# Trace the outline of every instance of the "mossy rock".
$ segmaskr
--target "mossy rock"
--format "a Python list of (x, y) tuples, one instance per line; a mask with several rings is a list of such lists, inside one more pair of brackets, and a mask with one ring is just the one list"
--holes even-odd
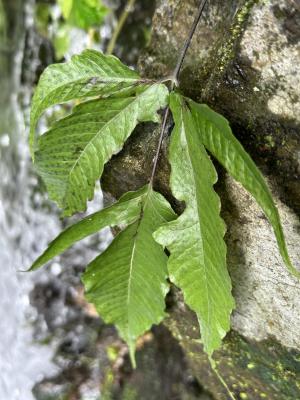
[[(256, 399), (291, 400), (299, 397), (300, 385), (300, 352), (296, 350), (289, 350), (282, 346), (273, 338), (257, 342), (246, 338), (232, 330), (226, 337), (223, 347), (214, 356), (218, 370), (236, 399), (247, 399), (252, 400)], [(199, 337), (199, 331), (197, 321), (194, 314), (179, 302), (180, 306), (173, 307), (169, 318), (165, 323), (184, 349), (192, 367), (194, 373), (205, 388), (211, 392), (216, 400), (229, 398), (228, 393), (211, 367), (207, 357), (203, 352)]]

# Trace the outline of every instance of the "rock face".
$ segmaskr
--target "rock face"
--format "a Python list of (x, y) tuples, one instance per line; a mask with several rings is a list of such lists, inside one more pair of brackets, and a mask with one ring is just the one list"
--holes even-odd
[[(188, 53), (180, 78), (180, 87), (184, 94), (196, 100), (205, 102), (228, 118), (236, 135), (257, 163), (268, 180), (282, 219), (291, 257), (295, 265), (300, 269), (300, 225), (299, 221), (300, 201), (300, 0), (230, 1), (210, 0)], [(241, 399), (300, 399), (300, 283), (287, 272), (279, 255), (273, 232), (262, 212), (250, 196), (221, 171), (217, 188), (223, 204), (223, 217), (227, 224), (228, 263), (233, 283), (233, 291), (237, 305), (232, 317), (232, 331), (225, 340), (224, 346), (216, 356), (219, 371), (235, 396)], [(144, 75), (158, 78), (168, 75), (174, 67), (181, 47), (192, 23), (198, 4), (197, 0), (162, 0), (157, 4), (150, 47), (140, 60), (140, 69)], [(157, 136), (152, 126), (138, 130), (124, 150), (108, 166), (103, 182), (105, 188), (116, 196), (129, 189), (135, 189), (148, 180)], [(219, 400), (229, 398), (224, 388), (209, 367), (198, 340), (199, 334), (193, 313), (186, 309), (179, 297), (170, 310), (170, 318), (166, 323), (182, 345), (192, 368), (201, 383)], [(156, 183), (158, 189), (171, 199), (168, 189), (169, 168), (165, 159), (164, 150)]]

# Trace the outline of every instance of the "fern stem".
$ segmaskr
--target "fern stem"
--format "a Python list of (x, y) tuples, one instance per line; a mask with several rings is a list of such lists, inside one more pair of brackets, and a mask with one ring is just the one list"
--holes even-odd
[(110, 55), (113, 53), (117, 40), (126, 21), (129, 15), (133, 10), (136, 0), (128, 0), (120, 17), (116, 27), (110, 40), (107, 49), (106, 54)]
[(149, 183), (150, 186), (153, 186), (153, 183), (157, 167), (158, 162), (163, 140), (166, 128), (168, 117), (169, 117), (170, 109), (171, 108), (167, 107), (164, 114), (161, 131), (157, 148), (156, 154), (154, 159), (152, 172), (151, 177)]
[[(178, 84), (178, 80), (179, 76), (185, 57), (190, 46), (191, 42), (204, 10), (207, 0), (201, 0), (196, 16), (188, 36), (183, 46), (175, 68), (171, 77), (171, 91), (175, 89), (173, 88)], [(149, 183), (152, 187), (154, 179), (157, 168), (159, 157), (166, 129), (168, 119), (170, 112), (169, 106), (167, 107), (164, 114), (161, 131), (160, 135), (157, 150), (154, 158), (152, 172)]]
[(173, 73), (174, 81), (175, 82), (179, 81), (178, 80), (179, 74), (183, 64), (185, 57), (190, 46), (195, 32), (203, 13), (207, 0), (202, 0), (200, 3), (199, 8), (189, 34), (182, 48), (177, 64)]

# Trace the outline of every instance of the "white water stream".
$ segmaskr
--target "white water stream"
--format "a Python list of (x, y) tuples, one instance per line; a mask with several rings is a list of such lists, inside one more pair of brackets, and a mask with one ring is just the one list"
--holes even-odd
[(55, 370), (51, 362), (52, 351), (50, 347), (34, 344), (33, 339), (33, 328), (30, 323), (34, 318), (35, 311), (29, 306), (29, 293), (33, 287), (35, 276), (17, 271), (27, 267), (34, 256), (40, 251), (59, 229), (58, 221), (50, 215), (38, 210), (32, 205), (32, 200), (39, 202), (38, 195), (36, 199), (32, 199), (32, 188), (36, 183), (36, 179), (29, 172), (30, 167), (23, 112), (20, 107), (19, 98), (21, 93), (28, 99), (30, 95), (21, 84), (21, 66), (23, 54), (26, 24), (30, 22), (31, 13), (30, 4), (26, 4), (28, 9), (24, 8), (25, 18), (21, 6), (15, 20), (16, 26), (11, 40), (1, 42), (1, 56), (0, 130), (0, 261), (0, 400), (33, 400), (31, 390), (35, 382), (41, 379), (45, 373), (50, 374)]
[[(36, 281), (44, 277), (46, 273), (42, 270), (35, 273), (22, 273), (17, 271), (27, 268), (35, 257), (39, 255), (49, 242), (61, 229), (60, 220), (44, 206), (45, 200), (37, 190), (37, 179), (32, 170), (27, 141), (27, 133), (24, 121), (28, 120), (28, 109), (32, 89), (21, 83), (22, 63), (24, 52), (26, 30), (32, 29), (34, 0), (0, 0), (3, 15), (3, 6), (13, 7), (13, 22), (7, 21), (11, 25), (6, 27), (9, 35), (0, 37), (0, 227), (0, 400), (33, 400), (32, 389), (35, 383), (55, 373), (56, 368), (51, 361), (53, 350), (50, 345), (40, 345), (34, 342), (34, 325), (37, 311), (30, 306), (29, 295)], [(76, 40), (80, 50), (85, 46), (86, 36)], [(32, 67), (37, 60), (31, 59)], [(79, 51), (76, 47), (72, 52)]]

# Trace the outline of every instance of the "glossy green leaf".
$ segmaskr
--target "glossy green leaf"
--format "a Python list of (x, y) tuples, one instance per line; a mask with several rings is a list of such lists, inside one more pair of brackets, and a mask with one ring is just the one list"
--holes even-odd
[(116, 324), (122, 338), (129, 344), (131, 358), (134, 365), (134, 355), (137, 338), (150, 328), (154, 324), (158, 324), (165, 316), (165, 296), (168, 290), (167, 280), (167, 258), (161, 246), (153, 240), (152, 234), (162, 224), (172, 220), (175, 216), (167, 201), (159, 194), (155, 192), (149, 186), (148, 191), (141, 208), (140, 218), (128, 227), (118, 235), (107, 250), (90, 263), (83, 277), (87, 299), (94, 304), (101, 317), (108, 323)]
[(71, 100), (100, 96), (106, 96), (118, 93), (120, 94), (124, 91), (133, 90), (138, 85), (143, 83), (138, 74), (123, 64), (115, 56), (106, 56), (99, 52), (92, 50), (86, 50), (82, 53), (72, 57), (71, 61), (64, 63), (50, 65), (45, 70), (41, 76), (32, 101), (30, 120), (30, 146), (32, 156), (36, 148), (35, 131), (38, 120), (43, 112), (50, 106), (67, 102)]
[(171, 96), (171, 108), (175, 123), (175, 127), (172, 133), (169, 155), (172, 170), (170, 183), (173, 195), (179, 200), (185, 202), (186, 207), (184, 212), (178, 219), (163, 226), (154, 234), (155, 239), (169, 250), (171, 254), (169, 259), (168, 266), (171, 281), (183, 291), (185, 301), (196, 313), (200, 324), (201, 336), (205, 351), (210, 355), (221, 345), (222, 339), (230, 328), (230, 314), (235, 304), (231, 292), (231, 282), (226, 266), (226, 246), (224, 241), (225, 225), (219, 214), (220, 210), (220, 201), (212, 186), (217, 182), (217, 175), (213, 165), (201, 143), (193, 122), (191, 114), (184, 98), (174, 93)]
[(98, 25), (98, 26), (102, 23), (104, 18), (108, 12), (108, 8), (104, 6), (101, 0), (58, 0), (61, 7), (62, 13), (64, 17), (70, 25), (81, 28), (86, 30), (93, 26)]
[(35, 270), (45, 264), (56, 256), (61, 254), (75, 243), (95, 233), (108, 226), (127, 225), (132, 223), (139, 217), (142, 204), (147, 193), (147, 188), (143, 188), (136, 192), (130, 192), (121, 197), (120, 200), (111, 206), (93, 214), (88, 216), (82, 220), (72, 225), (58, 235), (49, 245), (43, 254), (37, 258), (30, 268), (30, 270)]
[(300, 272), (295, 269), (290, 260), (278, 211), (275, 205), (271, 194), (261, 173), (249, 155), (244, 149), (240, 143), (233, 135), (228, 122), (225, 118), (215, 112), (205, 105), (200, 105), (190, 100), (188, 100), (200, 139), (204, 145), (228, 171), (233, 177), (243, 185), (245, 189), (251, 193), (263, 210), (274, 229), (281, 255), (287, 267), (291, 273), (300, 278)]
[(51, 199), (57, 202), (60, 207), (64, 209), (64, 215), (70, 215), (77, 211), (85, 211), (87, 200), (93, 199), (95, 182), (99, 179), (103, 171), (104, 165), (112, 156), (121, 150), (126, 140), (139, 122), (144, 121), (159, 122), (157, 110), (165, 106), (168, 99), (168, 90), (164, 85), (156, 84), (146, 89), (135, 97), (93, 100), (89, 102), (83, 103), (76, 107), (72, 115), (57, 122), (50, 131), (40, 137), (38, 144), (39, 149), (36, 153), (36, 164), (37, 170), (45, 182)]

